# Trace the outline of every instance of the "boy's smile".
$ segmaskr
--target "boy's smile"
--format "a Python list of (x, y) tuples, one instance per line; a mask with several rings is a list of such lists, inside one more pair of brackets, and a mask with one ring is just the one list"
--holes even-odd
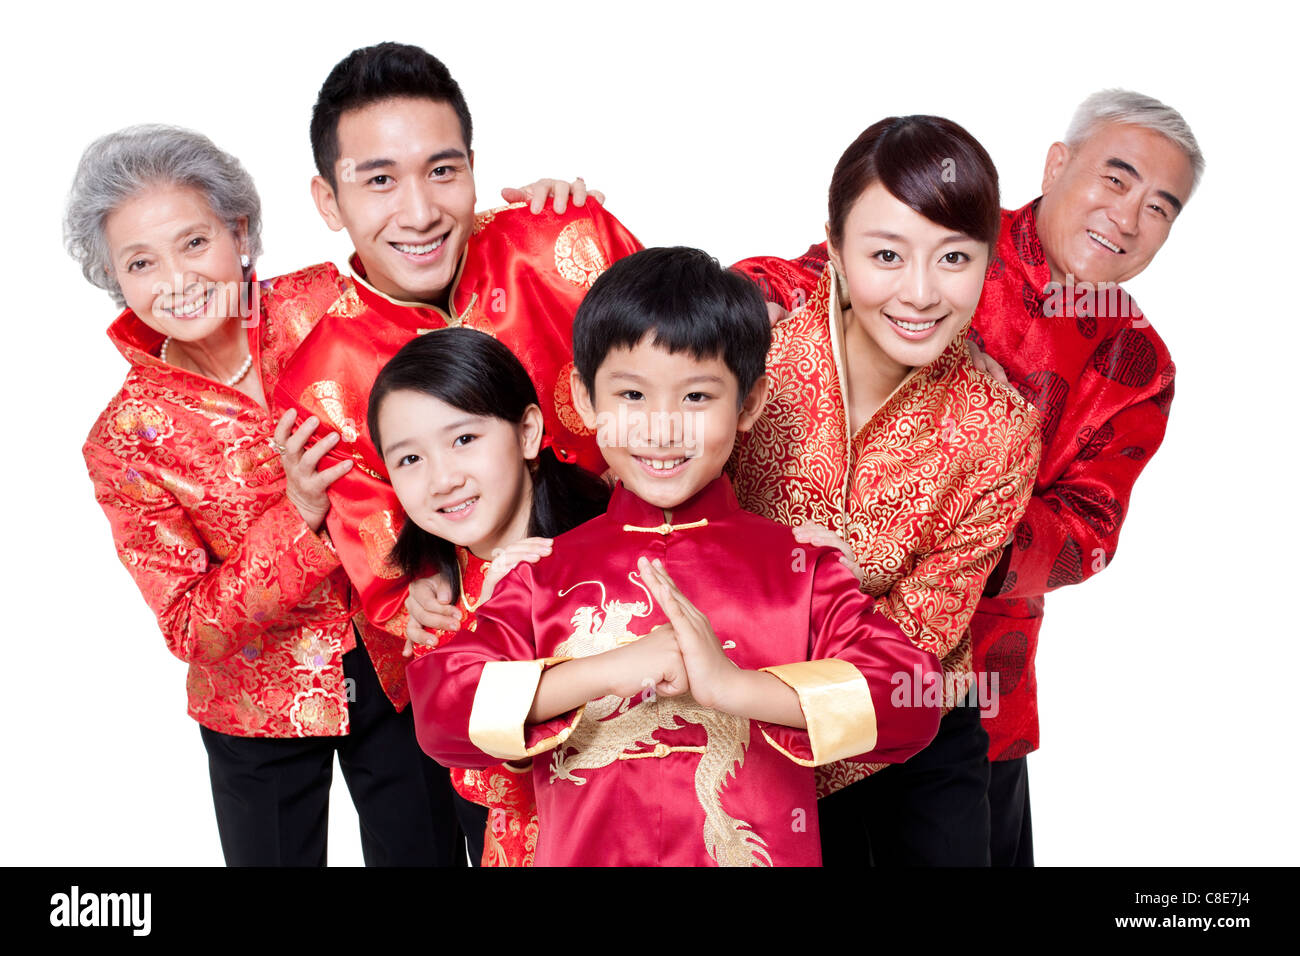
[(733, 449), (736, 431), (747, 431), (761, 413), (767, 390), (766, 378), (759, 378), (742, 406), (738, 399), (739, 381), (720, 356), (699, 359), (688, 352), (671, 353), (654, 343), (652, 330), (634, 348), (612, 348), (596, 371), (594, 394), (589, 394), (575, 371), (572, 385), (575, 404), (586, 425), (597, 432), (597, 440), (612, 472), (629, 490), (648, 503), (668, 511), (686, 501), (719, 476)]

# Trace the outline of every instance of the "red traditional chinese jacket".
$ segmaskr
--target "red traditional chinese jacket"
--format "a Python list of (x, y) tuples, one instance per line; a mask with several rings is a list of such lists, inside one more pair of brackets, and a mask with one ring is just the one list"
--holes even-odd
[[(123, 386), (93, 426), (83, 450), (95, 493), (110, 522), (118, 554), (155, 614), (169, 650), (190, 665), (187, 683), (189, 715), (211, 730), (243, 737), (333, 736), (349, 732), (342, 654), (355, 646), (348, 583), (328, 538), (312, 532), (286, 497), (283, 465), (270, 443), (275, 423), (266, 410), (237, 390), (161, 361), (156, 355), (163, 338), (128, 309), (110, 327), (109, 336), (131, 365)], [(248, 329), (248, 345), (268, 392), (284, 362), (340, 293), (335, 268), (323, 265), (255, 286), (254, 314), (261, 318)], [(365, 635), (387, 693), (400, 708), (406, 699), (400, 642), (378, 630)]]
[[(913, 370), (855, 435), (850, 433), (845, 328), (834, 269), (827, 264), (808, 304), (776, 326), (766, 368), (772, 388), (762, 416), (751, 431), (740, 435), (729, 467), (741, 505), (788, 526), (811, 521), (828, 527), (849, 543), (865, 576), (863, 587), (914, 644), (939, 656), (943, 664), (945, 709), (965, 695), (974, 678), (969, 625), (984, 587), (1029, 500), (1040, 453), (1037, 414), (1019, 394), (975, 370), (962, 333), (930, 364)], [(824, 795), (865, 776), (873, 767), (850, 761), (819, 770), (819, 792)], [(995, 709), (989, 687), (977, 688), (982, 709)]]
[[(908, 642), (861, 591), (834, 549), (798, 545), (789, 528), (741, 510), (727, 479), (721, 476), (667, 515), (618, 485), (606, 513), (555, 539), (551, 556), (515, 567), (477, 612), (478, 626), (409, 666), (418, 739), (426, 752), (448, 767), (476, 767), (532, 757), (540, 825), (536, 865), (818, 865), (821, 860), (813, 767), (845, 757), (901, 762), (927, 744), (938, 728), (939, 707), (890, 701), (897, 674), (920, 680), (937, 678), (938, 659)], [(643, 636), (668, 620), (636, 573), (637, 558), (659, 558), (690, 601), (706, 615), (729, 657), (741, 668), (767, 670), (798, 692), (808, 730), (777, 726), (702, 707), (688, 694), (673, 698), (607, 696), (537, 725), (524, 724), (543, 670), (564, 660), (600, 653)]]
[(541, 400), (546, 431), (561, 451), (576, 454), (577, 463), (598, 474), (606, 468), (592, 432), (585, 428), (571, 402), (572, 322), (579, 303), (598, 275), (614, 261), (641, 248), (636, 239), (594, 200), (582, 207), (572, 206), (562, 215), (549, 209), (534, 216), (523, 203), (478, 215), (449, 295), (450, 313), (430, 306), (393, 300), (366, 284), (358, 259), (351, 260), (356, 275), (340, 299), (304, 343), (280, 377), (276, 391), (276, 404), (313, 414), (341, 436), (321, 467), (351, 457), (355, 466), (331, 486), (327, 527), (350, 579), (359, 592), (368, 618), (395, 635), (404, 635), (407, 580), (386, 560), (404, 516), (368, 434), (366, 416), (369, 392), (380, 370), (413, 336), (450, 325), (472, 327), (492, 335), (510, 347), (528, 371)]
[[(1011, 545), (989, 581), (996, 596), (981, 600), (972, 622), (976, 670), (997, 675), (1000, 701), (996, 716), (985, 715), (992, 759), (1016, 759), (1038, 748), (1039, 731), (1034, 661), (1046, 592), (1087, 579), (1112, 561), (1131, 492), (1141, 471), (1162, 442), (1173, 397), (1175, 368), (1166, 346), (1129, 296), (1120, 289), (1098, 291), (1084, 284), (1055, 290), (1036, 226), (1037, 200), (1015, 211), (1004, 210), (996, 252), (989, 265), (981, 301), (973, 319), (970, 338), (1005, 367), (1010, 381), (1040, 412), (1043, 453), (1031, 499)], [(827, 259), (824, 243), (792, 261), (769, 258), (747, 260), (736, 267), (757, 281), (769, 299), (790, 308), (801, 306)]]
[[(481, 866), (489, 867), (528, 867), (533, 865), (539, 829), (530, 767), (502, 763), (480, 769), (451, 768), (450, 775), (452, 785), (461, 796), (489, 809)], [(476, 614), (490, 562), (479, 559), (466, 549), (457, 546), (456, 551), (461, 583), (458, 605), (462, 613), (460, 626), (456, 631), (440, 630), (434, 632), (441, 647), (461, 633), (477, 630)], [(413, 654), (418, 658), (433, 651), (426, 645), (417, 645)]]

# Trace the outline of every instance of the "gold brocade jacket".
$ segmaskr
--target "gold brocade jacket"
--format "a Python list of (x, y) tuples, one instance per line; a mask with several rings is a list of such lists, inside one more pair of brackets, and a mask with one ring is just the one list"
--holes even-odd
[[(335, 736), (348, 733), (347, 689), (341, 655), (355, 646), (350, 587), (329, 538), (312, 532), (286, 497), (283, 464), (270, 443), (275, 425), (267, 411), (238, 390), (160, 361), (157, 354), (162, 338), (128, 309), (113, 323), (108, 335), (131, 365), (123, 385), (93, 426), (82, 450), (98, 500), (110, 522), (117, 553), (155, 615), (169, 650), (188, 665), (188, 714), (208, 729), (241, 737)], [(326, 264), (258, 285), (248, 343), (268, 394), (284, 362), (340, 293), (338, 270)], [(400, 709), (407, 697), (400, 657), (401, 641), (367, 629), (365, 639), (387, 694)]]
[[(970, 689), (973, 678), (969, 625), (983, 588), (1030, 499), (1041, 450), (1037, 412), (1017, 393), (973, 367), (962, 331), (933, 363), (913, 370), (855, 435), (849, 435), (844, 326), (835, 271), (828, 266), (808, 305), (776, 326), (766, 366), (772, 387), (763, 415), (751, 432), (740, 434), (729, 466), (737, 496), (744, 508), (793, 526), (809, 520), (827, 527), (849, 542), (865, 575), (864, 588), (915, 645), (941, 658), (945, 677), (942, 689), (910, 688), (904, 679), (894, 692), (912, 698), (941, 689), (946, 709)], [(842, 763), (820, 770), (819, 793), (830, 793), (878, 768)]]

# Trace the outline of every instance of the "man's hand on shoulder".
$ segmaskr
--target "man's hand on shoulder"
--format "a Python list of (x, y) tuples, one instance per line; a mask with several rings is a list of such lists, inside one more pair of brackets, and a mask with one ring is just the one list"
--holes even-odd
[(982, 351), (975, 343), (968, 340), (967, 345), (973, 363), (977, 369), (984, 372), (1003, 384), (1010, 384), (1004, 367), (987, 353)]
[(565, 212), (571, 198), (574, 206), (579, 207), (585, 206), (587, 198), (591, 197), (601, 204), (605, 204), (605, 194), (597, 190), (589, 190), (581, 176), (572, 181), (544, 178), (519, 188), (508, 187), (501, 190), (502, 197), (507, 203), (529, 202), (532, 214), (540, 214), (544, 209), (548, 198), (552, 199), (552, 207), (555, 213), (560, 214)]
[(409, 586), (405, 607), (409, 615), (406, 631), (406, 641), (402, 656), (411, 657), (416, 644), (432, 648), (438, 646), (439, 639), (432, 631), (458, 631), (461, 621), (461, 612), (451, 601), (451, 586), (445, 575), (439, 574), (431, 577), (416, 579)]

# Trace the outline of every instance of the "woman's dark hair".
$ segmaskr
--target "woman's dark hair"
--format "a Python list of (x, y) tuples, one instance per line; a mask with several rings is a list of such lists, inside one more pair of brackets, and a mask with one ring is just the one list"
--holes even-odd
[(878, 181), (895, 198), (933, 222), (995, 247), (1000, 225), (999, 187), (996, 168), (984, 147), (961, 126), (943, 117), (924, 115), (885, 118), (869, 127), (849, 146), (836, 165), (829, 191), (829, 235), (833, 246), (841, 247), (845, 222), (852, 206), (867, 188)]
[(460, 87), (442, 62), (418, 46), (387, 42), (355, 50), (333, 68), (320, 89), (311, 119), (310, 134), (313, 155), (318, 172), (336, 190), (335, 165), (339, 158), (338, 124), (344, 112), (363, 109), (374, 103), (396, 98), (414, 98), (446, 103), (457, 113), (467, 154), (472, 147), (472, 119)]
[[(431, 331), (410, 341), (386, 364), (377, 377), (369, 396), (367, 426), (381, 459), (383, 443), (378, 421), (382, 401), (393, 391), (410, 391), (430, 396), (472, 415), (498, 418), (514, 424), (521, 422), (529, 405), (540, 405), (535, 388), (523, 366), (509, 348), (485, 333), (464, 327)], [(604, 512), (611, 491), (602, 480), (579, 467), (559, 461), (549, 447), (541, 452), (531, 473), (533, 490), (528, 536), (554, 537)], [(460, 597), (460, 577), (453, 544), (422, 529), (413, 521), (407, 519), (388, 558), (410, 576), (441, 572), (452, 582), (453, 603)]]

